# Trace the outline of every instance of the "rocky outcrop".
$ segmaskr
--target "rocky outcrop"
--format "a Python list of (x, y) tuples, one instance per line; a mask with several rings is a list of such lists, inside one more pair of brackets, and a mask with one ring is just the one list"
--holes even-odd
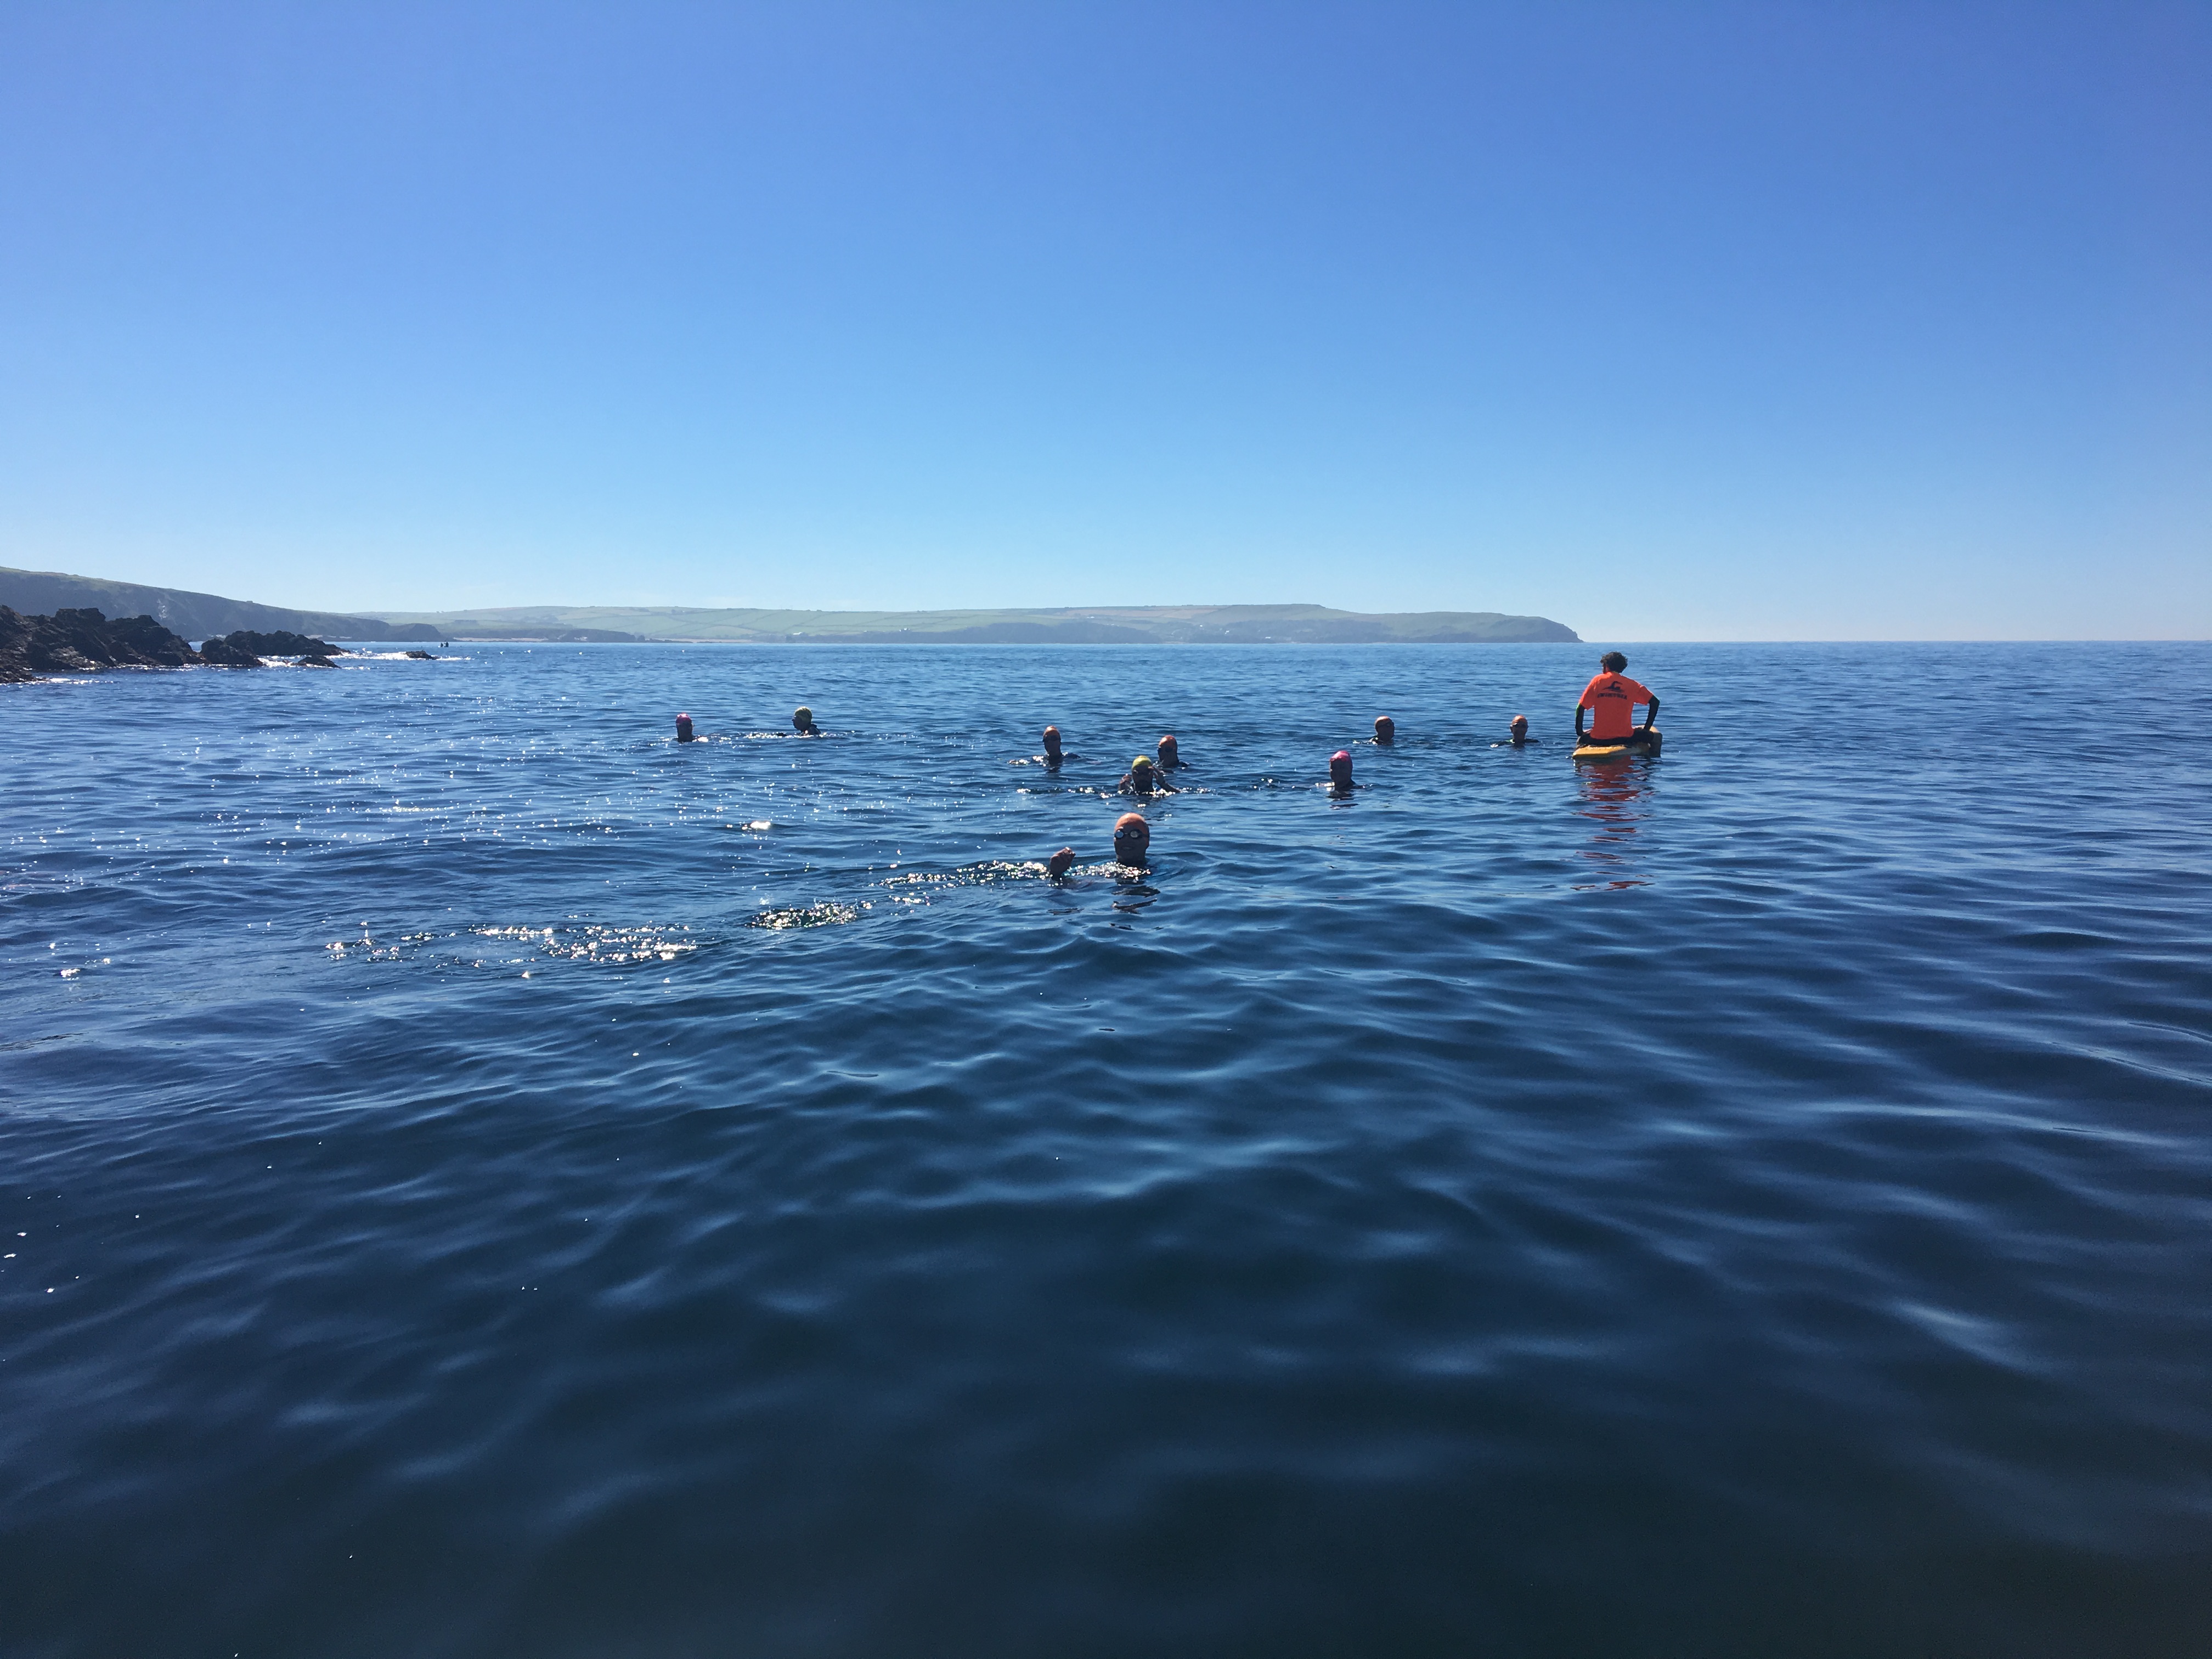
[(257, 668), (266, 666), (259, 655), (225, 636), (204, 640), (199, 648), (204, 661), (211, 665), (228, 667)]
[(49, 616), (25, 616), (0, 605), (0, 681), (25, 681), (46, 674), (88, 672), (118, 666), (173, 667), (198, 664), (204, 659), (188, 643), (148, 615), (108, 621), (97, 609), (62, 609)]
[(272, 655), (328, 658), (335, 654), (343, 654), (345, 648), (328, 643), (321, 638), (285, 631), (263, 632), (239, 629), (216, 640), (204, 641), (201, 649), (204, 656), (210, 645), (217, 645), (228, 651), (241, 651), (259, 658)]
[(418, 660), (439, 660), (435, 654), (424, 650), (409, 650), (404, 654), (407, 659)]

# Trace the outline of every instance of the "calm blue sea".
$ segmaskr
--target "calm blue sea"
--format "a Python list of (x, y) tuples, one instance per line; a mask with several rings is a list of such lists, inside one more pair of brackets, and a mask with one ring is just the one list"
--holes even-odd
[[(0, 690), (0, 1652), (19, 1656), (467, 1656), (2203, 1655), (2212, 1643), (2212, 647), (1971, 646), (1632, 648), (1630, 670), (1662, 696), (1663, 759), (1577, 769), (1565, 738), (1598, 647), (787, 648), (464, 646), (447, 660), (355, 659), (337, 672), (120, 673)], [(1114, 780), (1165, 731), (1189, 762), (1139, 878), (1108, 867)], [(1049, 720), (1079, 757), (1056, 776), (1024, 761)], [(1341, 800), (1315, 787), (1346, 743), (1364, 788)], [(1065, 842), (1085, 861), (1063, 886), (1033, 866)], [(1489, 748), (1524, 711), (1543, 744)], [(803, 701), (831, 735), (787, 734)], [(1395, 750), (1357, 743), (1388, 712)], [(712, 740), (671, 742), (678, 708)]]

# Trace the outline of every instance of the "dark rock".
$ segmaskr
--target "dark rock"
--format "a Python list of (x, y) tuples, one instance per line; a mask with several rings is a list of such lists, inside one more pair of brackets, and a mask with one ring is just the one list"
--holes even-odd
[(422, 650), (411, 650), (404, 653), (408, 659), (420, 660), (434, 660), (439, 659), (434, 653)]
[(37, 678), (37, 672), (27, 664), (25, 648), (31, 631), (28, 620), (10, 608), (0, 605), (0, 682), (13, 683)]
[(217, 666), (256, 668), (265, 666), (259, 655), (234, 642), (230, 637), (220, 637), (205, 640), (199, 648), (204, 662)]
[(344, 647), (331, 645), (319, 637), (283, 631), (263, 632), (239, 629), (222, 637), (223, 644), (263, 657), (272, 655), (328, 657), (346, 653)]
[(88, 672), (116, 666), (172, 667), (197, 664), (204, 660), (186, 642), (147, 615), (109, 622), (96, 609), (62, 609), (49, 616), (26, 616), (0, 605), (0, 680), (23, 681), (45, 674)]
[(102, 637), (118, 665), (184, 666), (201, 660), (190, 644), (147, 614), (106, 622), (97, 611), (57, 614), (82, 616), (96, 636)]
[(296, 666), (331, 669), (337, 665), (327, 655), (308, 654), (301, 657), (297, 662)]

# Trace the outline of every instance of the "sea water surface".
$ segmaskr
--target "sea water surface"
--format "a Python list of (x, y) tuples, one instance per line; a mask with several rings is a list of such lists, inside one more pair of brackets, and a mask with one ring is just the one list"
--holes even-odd
[[(1663, 758), (1578, 769), (1566, 727), (1596, 647), (787, 648), (464, 646), (438, 662), (364, 657), (333, 671), (125, 672), (0, 690), (0, 1652), (40, 1656), (2195, 1655), (2212, 1651), (2212, 649), (2168, 646), (1644, 647), (1630, 667), (1662, 696)], [(1114, 781), (1165, 731), (1187, 758), (1140, 877), (1109, 866)], [(1049, 720), (1079, 757), (1056, 775), (1025, 760)], [(1316, 786), (1346, 743), (1363, 787), (1346, 799)], [(1066, 842), (1083, 860), (1063, 884), (1036, 863)], [(1489, 747), (1525, 711), (1540, 745)], [(788, 733), (803, 701), (830, 734)]]

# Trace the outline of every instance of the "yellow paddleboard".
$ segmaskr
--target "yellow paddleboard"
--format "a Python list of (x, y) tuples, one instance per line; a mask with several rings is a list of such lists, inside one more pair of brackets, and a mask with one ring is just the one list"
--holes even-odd
[(1657, 756), (1664, 744), (1661, 732), (1652, 730), (1648, 744), (1611, 740), (1602, 743), (1587, 739), (1572, 750), (1572, 758), (1578, 762), (1603, 762), (1625, 758), (1638, 754)]

